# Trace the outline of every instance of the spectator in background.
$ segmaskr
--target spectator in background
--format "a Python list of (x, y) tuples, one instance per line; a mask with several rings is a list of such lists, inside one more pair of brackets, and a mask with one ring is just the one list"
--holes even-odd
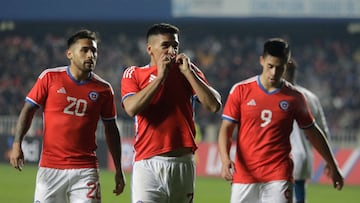
[[(221, 175), (225, 180), (232, 181), (231, 202), (271, 202), (284, 203), (292, 201), (292, 186), (293, 166), (290, 156), (291, 147), (290, 142), (290, 135), (294, 120), (304, 130), (310, 141), (327, 163), (328, 174), (331, 179), (335, 188), (341, 191), (344, 182), (336, 161), (324, 135), (314, 120), (309, 110), (303, 94), (296, 89), (289, 83), (282, 79), (283, 74), (291, 55), (288, 43), (281, 38), (273, 38), (265, 41), (263, 48), (263, 53), (260, 57), (260, 63), (262, 67), (262, 73), (258, 75), (235, 84), (231, 89), (225, 105), (222, 117), (223, 118), (219, 133), (219, 150), (221, 155), (222, 165)], [(230, 158), (230, 149), (233, 133), (236, 125), (238, 129), (236, 155), (234, 163)]]
[[(292, 50), (301, 66), (297, 83), (312, 90), (321, 100), (327, 119), (331, 135), (330, 139), (335, 142), (346, 141), (347, 144), (355, 144), (358, 137), (360, 114), (360, 96), (359, 91), (360, 57), (359, 50), (360, 38), (348, 33), (334, 33), (330, 36), (320, 32), (310, 32), (306, 35), (299, 35), (298, 31), (304, 28), (303, 26), (294, 26), (293, 30), (286, 35), (297, 49)], [(66, 48), (66, 39), (62, 35), (73, 29), (73, 25), (53, 23), (49, 27), (43, 28), (36, 22), (29, 23), (34, 29), (22, 31), (20, 26), (13, 32), (0, 32), (0, 101), (0, 105), (7, 108), (0, 108), (0, 115), (13, 118), (21, 110), (23, 98), (34, 83), (30, 78), (34, 78), (46, 67), (53, 67), (57, 64), (64, 64), (68, 61), (62, 51)], [(258, 73), (258, 69), (251, 68), (258, 63), (258, 56), (267, 32), (258, 32), (258, 29), (243, 31), (241, 26), (231, 27), (232, 32), (216, 32), (212, 23), (204, 23), (192, 28), (187, 38), (186, 29), (182, 31), (184, 36), (181, 41), (182, 47), (187, 47), (183, 51), (200, 67), (207, 78), (226, 101), (226, 95), (233, 84), (240, 79), (242, 80)], [(123, 72), (123, 67), (129, 67), (135, 60), (139, 64), (146, 64), (148, 60), (146, 51), (143, 47), (146, 40), (141, 30), (130, 29), (126, 23), (116, 28), (112, 26), (102, 26), (101, 32), (104, 37), (101, 43), (101, 59), (97, 63), (97, 73), (113, 85), (116, 98), (120, 97), (118, 75)], [(216, 127), (216, 138), (219, 124), (219, 116), (200, 108), (196, 108), (197, 121), (201, 128), (208, 130), (210, 125)], [(209, 60), (206, 67), (202, 67), (200, 57), (210, 50), (213, 60)], [(132, 122), (122, 108), (118, 108), (118, 119), (127, 123)], [(203, 130), (204, 140), (214, 140)], [(117, 106), (121, 105), (121, 99), (116, 99)], [(36, 112), (36, 120), (41, 116), (40, 112)], [(122, 136), (130, 136), (129, 132)]]
[[(306, 180), (310, 179), (312, 174), (313, 158), (313, 154), (312, 147), (307, 138), (303, 130), (301, 130), (296, 122), (294, 122), (293, 129), (290, 138), (291, 145), (292, 147), (291, 152), (292, 158), (294, 162), (294, 170), (293, 174), (294, 178), (294, 190), (295, 194), (294, 197), (296, 203), (304, 203), (306, 200)], [(311, 112), (320, 128), (324, 133), (326, 137), (329, 137), (329, 131), (326, 120), (324, 112), (321, 104), (317, 96), (309, 90), (303, 87), (296, 84), (296, 79), (297, 65), (293, 58), (291, 59), (286, 66), (286, 70), (283, 76), (285, 80), (289, 81), (292, 84), (301, 92), (303, 93), (309, 105)]]
[(132, 177), (132, 202), (151, 202), (162, 203), (171, 202), (184, 203), (193, 202), (195, 171), (194, 160), (193, 156), (197, 147), (195, 139), (194, 110), (195, 101), (199, 101), (205, 108), (212, 112), (218, 111), (221, 106), (220, 94), (209, 85), (200, 69), (193, 64), (188, 56), (183, 53), (179, 53), (179, 30), (176, 26), (164, 23), (152, 25), (147, 34), (147, 52), (150, 57), (150, 63), (143, 67), (132, 66), (125, 70), (121, 81), (122, 104), (127, 114), (135, 119), (135, 141), (134, 145), (135, 153)]
[(35, 113), (41, 106), (43, 109), (44, 131), (43, 147), (37, 175), (34, 202), (89, 202), (93, 203), (101, 201), (98, 162), (95, 152), (97, 147), (95, 133), (99, 118), (103, 120), (105, 131), (106, 141), (115, 164), (115, 188), (113, 192), (117, 195), (123, 192), (125, 184), (121, 161), (121, 147), (120, 136), (116, 121), (116, 108), (113, 89), (110, 84), (94, 73), (98, 54), (98, 49), (97, 45), (98, 39), (94, 32), (87, 30), (80, 30), (71, 36), (67, 42), (68, 47), (66, 55), (70, 62), (69, 66), (47, 69), (41, 73), (37, 81), (27, 96), (16, 126), (14, 141), (10, 155), (10, 164), (21, 172), (24, 161), (24, 156), (21, 143), (30, 126)]

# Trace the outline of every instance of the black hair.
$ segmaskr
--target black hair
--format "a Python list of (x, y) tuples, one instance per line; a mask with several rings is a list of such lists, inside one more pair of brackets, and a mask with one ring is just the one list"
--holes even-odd
[(159, 23), (157, 24), (153, 24), (149, 29), (147, 33), (146, 39), (148, 40), (150, 36), (154, 35), (163, 34), (178, 34), (180, 29), (175, 26), (167, 23)]
[(290, 48), (287, 42), (284, 40), (280, 38), (270, 38), (272, 39), (268, 39), (264, 44), (263, 57), (270, 55), (276, 57), (278, 57), (286, 61), (287, 62), (290, 60), (291, 54)]
[(70, 48), (77, 40), (82, 39), (88, 39), (93, 40), (97, 42), (98, 42), (98, 38), (96, 33), (92, 31), (85, 29), (83, 29), (78, 31), (69, 37), (67, 41), (67, 47)]

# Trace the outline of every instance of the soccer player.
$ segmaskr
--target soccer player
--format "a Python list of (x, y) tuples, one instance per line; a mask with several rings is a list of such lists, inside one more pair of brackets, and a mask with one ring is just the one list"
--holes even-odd
[(199, 101), (204, 107), (212, 112), (218, 111), (221, 106), (220, 94), (209, 85), (203, 73), (190, 60), (184, 53), (179, 53), (179, 30), (176, 26), (165, 23), (151, 25), (147, 33), (147, 52), (150, 57), (150, 63), (142, 67), (131, 66), (125, 70), (121, 82), (121, 91), (123, 107), (129, 116), (134, 117), (136, 130), (134, 148), (135, 152), (132, 177), (132, 202), (163, 203), (169, 202), (186, 203), (193, 201), (194, 189), (195, 169), (193, 155), (197, 147), (195, 140), (194, 109), (195, 101)]
[(93, 72), (96, 65), (98, 50), (97, 44), (98, 40), (96, 33), (88, 30), (80, 30), (72, 35), (67, 42), (68, 47), (66, 55), (71, 65), (44, 70), (27, 96), (16, 126), (15, 137), (10, 156), (10, 162), (12, 166), (21, 171), (24, 163), (24, 157), (21, 145), (23, 139), (31, 124), (35, 111), (41, 107), (43, 111), (44, 128), (43, 147), (36, 179), (36, 184), (34, 202), (49, 202), (53, 203), (74, 202), (82, 202), (93, 203), (101, 201), (98, 162), (95, 152), (97, 147), (95, 132), (100, 117), (104, 124), (106, 140), (116, 168), (115, 177), (115, 188), (113, 192), (117, 195), (123, 192), (125, 182), (121, 162), (121, 144), (119, 131), (116, 122), (116, 108), (112, 86)]
[[(291, 153), (294, 164), (294, 170), (293, 174), (294, 178), (294, 197), (296, 203), (304, 203), (306, 199), (306, 180), (311, 178), (312, 172), (313, 160), (313, 156), (312, 147), (305, 135), (304, 131), (299, 128), (295, 121), (293, 128), (290, 138), (291, 146), (292, 146)], [(329, 137), (329, 129), (326, 120), (324, 112), (321, 104), (317, 96), (309, 90), (303, 87), (296, 84), (296, 80), (297, 64), (292, 58), (288, 63), (283, 77), (292, 84), (299, 90), (303, 93), (309, 105), (311, 112), (314, 117), (316, 122), (324, 133), (326, 137)]]
[[(271, 38), (264, 43), (263, 53), (260, 57), (260, 63), (262, 67), (262, 73), (258, 75), (235, 84), (230, 91), (223, 112), (218, 141), (222, 164), (221, 176), (226, 180), (232, 181), (231, 203), (248, 202), (272, 202), (283, 203), (292, 201), (292, 189), (293, 163), (290, 157), (291, 146), (290, 137), (294, 120), (298, 123), (299, 127), (304, 130), (310, 142), (326, 161), (330, 178), (331, 178), (336, 189), (341, 190), (343, 186), (343, 178), (325, 137), (323, 133), (315, 122), (308, 108), (305, 98), (301, 92), (282, 78), (286, 65), (290, 58), (290, 49), (287, 42), (279, 38)], [(233, 132), (237, 125), (236, 154), (234, 162), (230, 159), (229, 154)]]

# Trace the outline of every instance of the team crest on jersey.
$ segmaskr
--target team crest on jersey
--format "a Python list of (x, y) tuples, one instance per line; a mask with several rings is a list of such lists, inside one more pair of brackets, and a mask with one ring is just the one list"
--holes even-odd
[(89, 99), (93, 101), (96, 101), (98, 99), (99, 95), (97, 92), (93, 92), (93, 91), (89, 93)]
[(280, 109), (284, 110), (282, 111), (287, 111), (289, 109), (289, 105), (288, 101), (281, 101), (279, 104)]

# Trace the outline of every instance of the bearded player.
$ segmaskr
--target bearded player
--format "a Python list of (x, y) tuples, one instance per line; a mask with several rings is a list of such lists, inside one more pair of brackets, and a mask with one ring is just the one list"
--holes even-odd
[(10, 162), (12, 166), (21, 171), (24, 160), (24, 156), (21, 145), (23, 139), (31, 124), (34, 114), (41, 107), (43, 111), (44, 131), (42, 154), (37, 175), (34, 202), (49, 203), (79, 202), (96, 203), (101, 201), (98, 162), (95, 152), (97, 147), (95, 133), (99, 119), (104, 123), (106, 140), (116, 168), (114, 194), (119, 195), (123, 191), (125, 184), (121, 163), (121, 147), (120, 136), (116, 121), (116, 108), (112, 86), (93, 72), (98, 57), (97, 37), (94, 32), (87, 30), (80, 30), (71, 36), (67, 42), (68, 47), (66, 55), (70, 62), (69, 66), (53, 68), (43, 71), (27, 96), (16, 126), (15, 137), (10, 156)]

